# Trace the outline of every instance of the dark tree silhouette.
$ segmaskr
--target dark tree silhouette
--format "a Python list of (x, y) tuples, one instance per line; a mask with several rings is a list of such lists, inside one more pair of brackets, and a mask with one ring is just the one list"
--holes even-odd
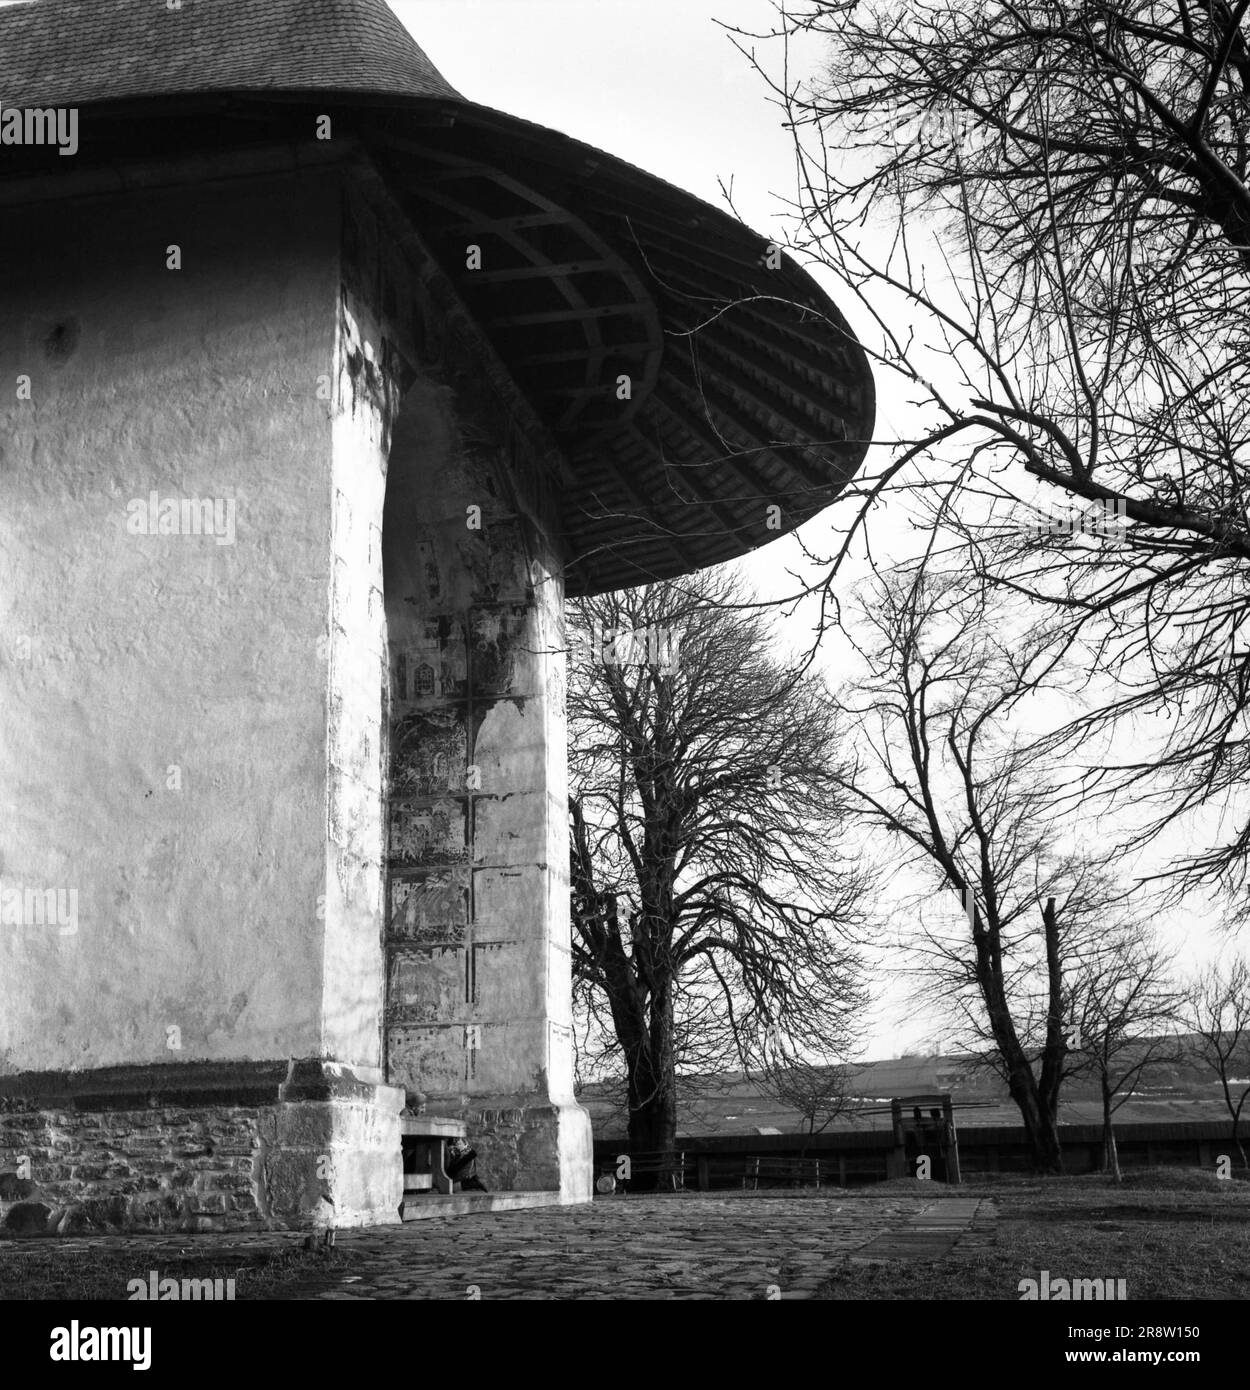
[[(865, 824), (884, 833), (905, 864), (917, 867), (938, 890), (916, 905), (922, 922), (915, 939), (927, 994), (942, 999), (952, 1020), (948, 1046), (971, 1050), (1002, 1077), (1021, 1116), (1036, 1170), (1062, 1171), (1057, 1108), (1062, 1084), (1074, 1065), (1071, 1046), (1075, 984), (1098, 941), (1130, 940), (1130, 928), (1147, 906), (1139, 889), (1133, 909), (1111, 869), (1115, 848), (1082, 835), (1071, 814), (1069, 770), (1049, 745), (1019, 736), (1031, 696), (1061, 697), (1054, 666), (1033, 646), (1019, 644), (959, 573), (945, 573), (923, 561), (879, 576), (860, 610), (867, 637), (856, 644), (867, 670), (839, 700), (860, 760), (845, 784)], [(943, 914), (923, 911), (936, 900), (947, 905)], [(1122, 959), (1112, 951), (1106, 969)]]
[[(1113, 796), (1128, 789), (1152, 814), (1131, 844), (1161, 835), (1192, 809), (1220, 803), (1228, 831), (1178, 855), (1173, 888), (1215, 885), (1250, 901), (1250, 743), (1243, 737), (1250, 687), (1250, 155), (1250, 50), (1246, 0), (1034, 0), (877, 4), (838, 0), (778, 4), (772, 45), (744, 32), (736, 41), (767, 81), (796, 139), (795, 253), (828, 266), (858, 300), (857, 327), (880, 375), (879, 398), (893, 402), (871, 466), (845, 494), (849, 516), (827, 571), (833, 576), (880, 498), (902, 492), (963, 533), (965, 571), (1028, 598), (1054, 618), (1057, 644), (1082, 639), (1107, 686), (1081, 716), (1088, 728), (1158, 714), (1159, 747), (1091, 772), (1089, 787)], [(826, 61), (812, 82), (796, 81), (791, 48), (823, 41)], [(1086, 509), (1079, 517), (1039, 517), (1038, 507), (1056, 501)]]
[(1097, 1079), (1102, 1112), (1104, 1170), (1118, 1183), (1122, 1178), (1113, 1123), (1114, 1113), (1129, 1099), (1145, 1074), (1154, 1068), (1183, 1061), (1184, 1050), (1174, 1028), (1181, 996), (1173, 984), (1174, 952), (1161, 946), (1141, 924), (1132, 924), (1100, 933), (1096, 939), (1086, 943), (1077, 960), (1067, 1013), (1075, 1032), (1077, 1055), (1070, 1065), (1070, 1073), (1090, 1072)]
[(1233, 959), (1227, 966), (1216, 964), (1196, 975), (1189, 985), (1182, 1014), (1187, 1026), (1199, 1039), (1198, 1057), (1217, 1075), (1231, 1124), (1231, 1138), (1241, 1157), (1243, 1167), (1250, 1168), (1240, 1129), (1243, 1112), (1250, 1097), (1250, 962), (1243, 957)]
[(580, 601), (571, 606), (569, 683), (573, 953), (579, 1000), (600, 1040), (626, 1073), (630, 1139), (635, 1149), (665, 1155), (675, 1149), (678, 1068), (708, 1072), (734, 1063), (747, 1068), (771, 1037), (824, 1062), (845, 1054), (862, 993), (851, 933), (860, 920), (865, 884), (861, 870), (838, 852), (846, 814), (832, 706), (819, 680), (791, 672), (777, 656), (769, 622), (758, 613), (734, 608), (745, 596), (728, 580), (705, 576)]

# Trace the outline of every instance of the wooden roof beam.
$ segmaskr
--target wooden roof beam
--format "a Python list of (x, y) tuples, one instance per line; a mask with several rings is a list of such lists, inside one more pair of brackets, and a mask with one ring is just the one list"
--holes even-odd
[(846, 439), (846, 420), (840, 413), (816, 407), (811, 415), (803, 415), (798, 408), (770, 394), (745, 371), (733, 363), (725, 361), (719, 342), (711, 338), (700, 346), (700, 361), (704, 376), (711, 371), (732, 385), (734, 390), (774, 417), (782, 421), (801, 435), (811, 435), (816, 427), (822, 431), (827, 427), (823, 416), (834, 421)]
[[(699, 383), (687, 369), (686, 364), (670, 360), (670, 374), (698, 400), (705, 401), (714, 412), (722, 415), (740, 431), (750, 437), (757, 437), (761, 423), (747, 415), (733, 402), (706, 382)], [(763, 446), (786, 467), (803, 480), (814, 493), (827, 493), (836, 480), (831, 476), (819, 476), (805, 464), (804, 453), (811, 446), (783, 440), (774, 440)]]
[[(587, 355), (584, 347), (547, 351), (515, 356), (510, 359), (519, 366), (543, 365), (582, 359)], [(605, 343), (605, 350), (608, 355), (627, 355), (652, 351), (652, 343), (644, 341), (630, 341), (618, 344)]]
[(474, 283), (498, 283), (555, 276), (576, 275), (615, 270), (613, 264), (605, 260), (587, 260), (581, 261), (554, 263), (545, 266), (537, 265), (496, 270), (482, 270), (474, 272)]
[[(603, 306), (574, 306), (561, 310), (504, 315), (486, 319), (487, 324), (494, 327), (508, 327), (577, 321), (588, 321), (592, 322), (619, 315), (646, 316), (646, 307), (635, 303), (626, 303)], [(611, 345), (593, 345), (602, 347)]]
[[(712, 511), (728, 532), (737, 535), (749, 529), (749, 524), (743, 523), (728, 510), (725, 504), (706, 491), (698, 479), (698, 469), (665, 460), (660, 441), (655, 444), (648, 441), (639, 424), (635, 421), (630, 432), (638, 437), (640, 443), (658, 458), (671, 487), (671, 473), (677, 473), (683, 485), (695, 495), (695, 502)], [(672, 418), (676, 418), (671, 407), (657, 395), (653, 395), (650, 400)], [(686, 421), (677, 419), (678, 426), (686, 430)]]
[[(772, 452), (767, 445), (756, 446), (748, 450), (740, 449), (737, 455), (731, 441), (721, 439), (711, 424), (700, 418), (696, 418), (688, 411), (682, 412), (656, 392), (651, 398), (680, 428), (696, 439), (709, 455), (708, 464), (702, 465), (666, 464), (668, 468), (683, 470), (683, 476), (693, 476), (712, 467), (723, 467), (731, 471), (747, 493), (741, 500), (744, 506), (757, 500), (767, 501), (769, 485), (766, 478), (754, 475), (745, 468), (738, 454), (746, 452), (765, 454)], [(750, 436), (754, 431), (743, 431)]]
[[(790, 298), (784, 293), (778, 293), (784, 286), (770, 287), (744, 284), (741, 280), (734, 281), (727, 276), (722, 278), (703, 260), (697, 260), (683, 252), (667, 233), (654, 228), (655, 235), (664, 241), (664, 254), (688, 267), (688, 279), (709, 298), (725, 302), (737, 302), (741, 311), (750, 314), (755, 321), (799, 341), (806, 349), (816, 345), (828, 354), (830, 347), (828, 337), (807, 332), (800, 323), (786, 321), (766, 315), (750, 301), (750, 295), (771, 295), (802, 310), (808, 308), (799, 300)], [(858, 345), (847, 327), (833, 325), (846, 334), (848, 346)], [(785, 349), (796, 354), (798, 349)], [(822, 316), (822, 322), (831, 322)], [(818, 311), (811, 309), (813, 316)]]
[[(621, 466), (617, 448), (608, 450), (614, 457), (612, 480), (632, 503), (637, 510), (637, 515), (645, 519), (654, 530), (654, 534), (639, 538), (635, 543), (655, 545), (662, 549), (682, 568), (683, 572), (689, 572), (691, 557), (678, 547), (669, 531), (652, 519), (653, 506), (644, 499), (630, 481), (629, 471)], [(595, 517), (593, 513), (585, 511), (587, 517), (602, 524), (610, 524), (611, 517)]]

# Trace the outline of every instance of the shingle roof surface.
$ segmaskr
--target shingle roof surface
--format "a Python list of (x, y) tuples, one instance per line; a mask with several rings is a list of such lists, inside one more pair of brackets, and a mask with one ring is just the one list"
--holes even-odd
[(129, 97), (245, 89), (283, 91), (311, 89), (456, 99), (458, 95), (435, 68), (383, 0), (182, 0), (182, 9), (168, 10), (162, 0), (35, 0), (0, 10), (0, 102), (8, 106), (75, 105)]

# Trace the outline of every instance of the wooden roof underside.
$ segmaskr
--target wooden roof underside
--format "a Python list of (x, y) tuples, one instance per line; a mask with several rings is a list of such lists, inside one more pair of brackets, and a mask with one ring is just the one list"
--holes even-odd
[[(415, 140), (388, 121), (363, 131), (393, 190), (566, 454), (569, 465), (560, 487), (569, 592), (587, 593), (667, 577), (735, 557), (788, 531), (827, 505), (862, 460), (873, 417), (872, 379), (861, 347), (815, 283), (784, 258), (781, 269), (766, 268), (766, 241), (689, 196), (572, 141), (546, 147), (512, 131), (506, 160), (499, 157), (500, 132), (456, 113), (443, 125), (432, 121)], [(470, 245), (481, 250), (481, 269), (465, 267)], [(619, 378), (629, 377), (629, 399), (620, 399)]]
[[(589, 594), (675, 576), (740, 556), (809, 520), (832, 501), (863, 460), (874, 419), (874, 387), (866, 356), (838, 311), (812, 278), (783, 256), (779, 269), (766, 268), (767, 242), (725, 214), (603, 152), (525, 122), (458, 101), (378, 99), (339, 109), (334, 99), (300, 93), (242, 93), (119, 101), (82, 115), (89, 137), (74, 167), (282, 141), (307, 144), (312, 112), (333, 111), (336, 134), (355, 135), (368, 149), (391, 194), (432, 251), (564, 455), (556, 489), (567, 592)], [(41, 167), (66, 172), (55, 151), (13, 148), (5, 168), (15, 178)], [(481, 269), (466, 269), (466, 247), (481, 247)]]

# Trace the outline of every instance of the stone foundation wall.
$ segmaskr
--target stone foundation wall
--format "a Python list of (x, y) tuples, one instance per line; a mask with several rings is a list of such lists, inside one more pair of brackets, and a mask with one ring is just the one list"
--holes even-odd
[(534, 1190), (562, 1190), (570, 1200), (589, 1200), (582, 1194), (583, 1172), (590, 1172), (593, 1156), (589, 1127), (585, 1124), (583, 1112), (577, 1107), (557, 1104), (533, 1105), (522, 1108), (467, 1110), (461, 1112), (469, 1127), (471, 1142), (478, 1156), (476, 1170), (490, 1191)]
[[(203, 1077), (162, 1076), (156, 1089), (120, 1105), (107, 1095), (107, 1078), (86, 1078), (87, 1095), (56, 1099), (36, 1080), (29, 1094), (0, 1095), (0, 1231), (6, 1234), (77, 1234), (94, 1231), (192, 1231), (337, 1227), (398, 1222), (403, 1193), (398, 1118), (404, 1099), (397, 1089), (371, 1084), (330, 1063), (281, 1064), (282, 1081), (269, 1104), (244, 1104), (207, 1097), (171, 1104), (180, 1087), (194, 1089)], [(269, 1089), (269, 1082), (252, 1081), (251, 1090)]]
[(158, 1108), (89, 1114), (58, 1110), (0, 1114), (0, 1229), (15, 1234), (73, 1234), (104, 1230), (205, 1230), (236, 1229), (264, 1224), (257, 1198), (261, 1111), (216, 1106), (210, 1109)]

